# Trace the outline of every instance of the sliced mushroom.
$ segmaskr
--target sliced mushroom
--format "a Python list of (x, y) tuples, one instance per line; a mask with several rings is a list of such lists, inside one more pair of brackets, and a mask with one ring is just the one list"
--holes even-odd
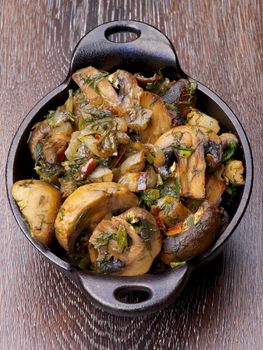
[(176, 198), (168, 196), (166, 196), (158, 200), (157, 205), (152, 208), (153, 211), (156, 212), (158, 211), (157, 218), (158, 223), (163, 227), (170, 228), (177, 224), (177, 223), (182, 222), (191, 214), (190, 210), (188, 209)]
[(198, 145), (202, 141), (211, 141), (217, 144), (221, 143), (220, 137), (213, 132), (207, 128), (187, 125), (184, 125), (173, 128), (159, 137), (159, 139), (154, 143), (162, 149), (165, 149), (174, 144), (178, 143), (182, 145), (190, 147), (194, 147)]
[(37, 123), (34, 127), (29, 139), (29, 146), (31, 153), (33, 159), (37, 161), (41, 159), (45, 162), (47, 162), (50, 164), (60, 164), (63, 159), (65, 155), (65, 151), (70, 140), (71, 135), (73, 131), (72, 126), (70, 122), (64, 122), (58, 125), (59, 126), (50, 127), (47, 120)]
[(65, 152), (70, 141), (70, 138), (73, 131), (71, 124), (68, 122), (66, 122), (61, 125), (52, 129), (49, 133), (47, 138), (43, 142), (43, 152), (42, 156), (45, 161), (51, 164), (59, 164), (63, 161), (65, 156)]
[(217, 176), (213, 175), (208, 175), (206, 178), (206, 198), (209, 202), (214, 204), (218, 206), (220, 202), (222, 194), (223, 194), (227, 187), (224, 181), (221, 181)]
[(196, 148), (192, 155), (188, 158), (180, 158), (178, 162), (178, 173), (180, 180), (180, 193), (182, 196), (197, 199), (203, 199), (205, 196), (205, 176), (206, 164), (204, 154), (204, 149), (202, 144), (199, 144)]
[(118, 93), (117, 95), (120, 102), (120, 108), (122, 112), (126, 112), (128, 110), (140, 105), (140, 100), (142, 91), (143, 91), (141, 87), (140, 88), (135, 77), (130, 73), (124, 70), (118, 70), (112, 74), (111, 75), (109, 79), (114, 82), (116, 82), (116, 84), (118, 88)]
[(151, 119), (149, 126), (145, 130), (140, 132), (141, 141), (144, 143), (154, 143), (162, 134), (166, 132), (170, 129), (172, 124), (170, 116), (161, 98), (157, 95), (153, 94), (149, 92), (143, 91), (141, 97), (140, 103), (142, 107), (152, 112)]
[(162, 100), (166, 103), (164, 104), (172, 105), (176, 107), (180, 115), (185, 118), (190, 111), (190, 107), (192, 103), (193, 98), (196, 87), (196, 83), (191, 83), (187, 80), (185, 79), (179, 79), (179, 80), (173, 83), (170, 88), (162, 97)]
[(205, 150), (206, 156), (206, 160), (210, 168), (215, 169), (221, 164), (222, 160), (222, 145), (219, 143), (215, 143), (214, 141), (208, 140), (210, 141), (204, 141), (203, 143)]
[(167, 132), (158, 139), (155, 144), (164, 150), (169, 150), (169, 154), (173, 156), (173, 160), (176, 156), (177, 169), (173, 176), (179, 176), (180, 182), (180, 194), (183, 196), (196, 199), (201, 199), (205, 197), (205, 175), (206, 165), (204, 147), (205, 145), (215, 161), (218, 162), (219, 158), (222, 153), (220, 145), (221, 141), (218, 135), (206, 128), (202, 127), (190, 126), (187, 125), (176, 127)]
[(118, 182), (118, 183), (123, 185), (127, 187), (131, 192), (135, 192), (144, 191), (147, 187), (147, 173), (145, 172), (135, 172), (133, 173), (127, 173), (121, 176)]
[(38, 147), (39, 143), (41, 146), (39, 147), (42, 147), (41, 143), (48, 134), (50, 132), (51, 128), (48, 124), (47, 120), (43, 120), (43, 121), (36, 123), (33, 128), (30, 135), (29, 141), (28, 141), (31, 154), (33, 160), (37, 160), (38, 156), (39, 157)]
[(170, 264), (172, 262), (185, 261), (202, 253), (211, 246), (220, 230), (221, 223), (220, 212), (218, 208), (214, 205), (205, 201), (199, 208), (195, 214), (191, 214), (183, 223), (178, 233), (173, 236), (169, 236), (164, 240), (163, 249), (160, 256), (161, 260), (166, 264)]
[(134, 75), (137, 81), (140, 85), (144, 87), (148, 84), (149, 84), (159, 81), (161, 78), (161, 76), (157, 74), (155, 74), (151, 77), (146, 77), (138, 73), (137, 73)]
[(128, 187), (128, 189), (132, 192), (138, 192), (143, 191), (149, 188), (154, 188), (157, 182), (157, 176), (153, 168), (154, 167), (149, 166), (144, 172), (138, 172), (126, 173), (119, 178), (118, 183), (119, 183)]
[(160, 232), (153, 216), (145, 210), (140, 208), (132, 208), (117, 217), (112, 217), (111, 220), (102, 220), (93, 232), (89, 241), (89, 252), (92, 264), (96, 271), (107, 273), (112, 273), (124, 276), (131, 276), (140, 275), (146, 273), (150, 268), (154, 259), (159, 253), (161, 249), (161, 239)]
[(124, 162), (121, 165), (120, 170), (121, 168), (121, 173), (123, 174), (131, 172), (139, 172), (143, 170), (145, 166), (144, 153), (142, 152), (138, 152), (126, 158)]
[(29, 228), (30, 233), (34, 239), (45, 246), (49, 246), (54, 237), (54, 223), (60, 205), (61, 197), (60, 192), (53, 186), (41, 180), (20, 180), (15, 183), (12, 188), (12, 194), (21, 211), (22, 214)]
[(111, 182), (113, 179), (113, 175), (112, 170), (106, 167), (98, 166), (89, 176), (88, 178), (93, 182)]
[(81, 69), (75, 72), (72, 76), (73, 80), (75, 81), (86, 96), (89, 102), (94, 105), (100, 105), (104, 103), (113, 107), (117, 109), (120, 104), (117, 94), (115, 90), (111, 84), (105, 76), (105, 73), (91, 66), (88, 67)]
[(62, 205), (58, 213), (55, 223), (55, 231), (57, 240), (65, 250), (70, 251), (73, 249), (75, 241), (79, 234), (84, 230), (92, 230), (107, 214), (112, 213), (117, 210), (123, 210), (137, 205), (138, 201), (137, 197), (127, 189), (127, 187), (111, 182), (105, 182), (103, 183), (95, 183), (82, 186), (75, 190), (65, 201)]

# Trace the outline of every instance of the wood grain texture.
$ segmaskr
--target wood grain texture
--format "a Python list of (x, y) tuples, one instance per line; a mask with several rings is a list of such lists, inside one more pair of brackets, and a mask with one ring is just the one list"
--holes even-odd
[[(47, 0), (1, 0), (0, 5), (0, 105), (1, 127), (0, 131), (1, 147), (1, 238), (2, 243), (0, 255), (0, 349), (191, 349), (242, 350), (263, 348), (263, 298), (262, 179), (263, 160), (262, 125), (263, 55), (262, 0), (188, 0), (180, 1), (122, 0), (77, 1)], [(81, 37), (96, 25), (106, 21), (126, 18), (142, 20), (154, 25), (166, 33), (174, 44), (183, 70), (191, 76), (201, 81), (221, 96), (236, 114), (245, 128), (252, 146), (255, 163), (255, 180), (253, 194), (245, 215), (225, 249), (223, 255), (210, 265), (196, 272), (187, 288), (176, 302), (162, 312), (143, 318), (129, 319), (112, 316), (94, 307), (72, 281), (68, 280), (35, 251), (21, 233), (12, 216), (6, 197), (4, 180), (4, 171), (8, 147), (17, 128), (23, 118), (36, 102), (65, 78), (73, 48)]]

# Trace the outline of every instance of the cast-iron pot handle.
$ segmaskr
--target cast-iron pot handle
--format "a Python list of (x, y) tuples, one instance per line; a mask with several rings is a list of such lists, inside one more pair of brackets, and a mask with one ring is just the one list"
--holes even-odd
[(87, 294), (94, 302), (99, 304), (105, 310), (117, 315), (128, 316), (137, 316), (156, 311), (172, 302), (178, 296), (188, 280), (192, 268), (187, 264), (185, 264), (180, 267), (161, 273), (153, 275), (146, 275), (133, 277), (115, 276), (104, 276), (92, 274), (86, 274), (82, 272), (76, 271), (76, 276), (84, 290)]
[[(167, 67), (172, 68), (176, 77), (186, 77), (181, 69), (173, 46), (168, 38), (158, 30), (150, 25), (136, 21), (113, 21), (101, 25), (90, 31), (80, 40), (73, 53), (70, 68), (70, 74), (79, 69), (89, 65), (93, 65), (98, 68), (108, 70), (121, 67), (128, 64), (134, 70), (143, 71), (146, 66), (148, 70), (155, 70), (162, 69)], [(111, 41), (111, 35), (121, 32), (133, 32), (136, 38), (132, 41), (118, 43)]]

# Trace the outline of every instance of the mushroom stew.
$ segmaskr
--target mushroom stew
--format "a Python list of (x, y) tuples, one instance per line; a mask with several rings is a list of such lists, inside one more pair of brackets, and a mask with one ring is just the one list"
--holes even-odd
[(202, 112), (202, 106), (196, 105), (197, 83), (185, 79), (171, 80), (160, 71), (149, 77), (119, 69), (111, 73), (90, 66), (74, 73), (72, 77), (78, 89), (68, 91), (68, 99), (33, 126), (28, 140), (28, 144), (38, 179), (24, 179), (13, 184), (12, 193), (33, 238), (48, 248), (57, 241), (63, 249), (64, 257), (77, 268), (98, 273), (131, 276), (160, 271), (170, 267), (177, 267), (211, 247), (223, 230), (231, 213), (231, 209), (245, 182), (241, 148), (237, 136), (226, 130), (222, 133), (218, 122), (214, 116), (209, 116)]

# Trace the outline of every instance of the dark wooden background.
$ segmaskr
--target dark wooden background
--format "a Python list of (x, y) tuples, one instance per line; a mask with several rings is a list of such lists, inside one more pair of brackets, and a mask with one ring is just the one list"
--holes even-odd
[[(237, 350), (263, 349), (263, 267), (262, 212), (262, 170), (263, 148), (262, 137), (263, 77), (262, 0), (200, 0), (164, 1), (123, 0), (78, 1), (0, 0), (0, 45), (1, 175), (1, 212), (0, 281), (0, 349), (9, 349), (200, 349)], [(128, 319), (112, 316), (95, 308), (86, 298), (74, 283), (67, 279), (37, 253), (21, 233), (13, 218), (6, 198), (4, 173), (7, 151), (15, 131), (26, 114), (36, 102), (65, 78), (72, 51), (81, 36), (98, 24), (111, 20), (128, 18), (142, 20), (156, 26), (168, 35), (175, 46), (182, 68), (191, 76), (198, 79), (220, 95), (234, 111), (245, 128), (252, 146), (255, 163), (255, 180), (253, 194), (245, 216), (220, 257), (208, 267), (202, 269), (195, 273), (188, 287), (174, 304), (163, 311), (145, 318)]]

